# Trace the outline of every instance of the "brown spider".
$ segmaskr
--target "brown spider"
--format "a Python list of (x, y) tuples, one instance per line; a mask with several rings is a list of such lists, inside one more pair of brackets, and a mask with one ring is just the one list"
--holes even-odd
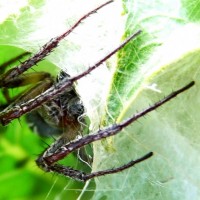
[(151, 157), (154, 153), (150, 152), (137, 160), (133, 160), (119, 167), (90, 173), (87, 174), (81, 171), (77, 170), (56, 163), (65, 157), (70, 153), (85, 146), (86, 145), (98, 140), (109, 137), (118, 133), (124, 128), (143, 116), (159, 107), (181, 93), (193, 86), (194, 82), (190, 83), (184, 87), (178, 90), (173, 92), (158, 102), (144, 110), (134, 115), (120, 123), (112, 125), (96, 132), (78, 139), (75, 138), (80, 130), (81, 132), (81, 116), (84, 112), (84, 106), (73, 86), (74, 82), (84, 77), (98, 67), (105, 61), (122, 48), (133, 39), (140, 34), (141, 31), (138, 31), (125, 40), (117, 47), (95, 64), (83, 72), (73, 77), (71, 77), (62, 70), (55, 81), (49, 74), (50, 73), (38, 72), (23, 74), (24, 72), (42, 60), (58, 46), (59, 42), (72, 32), (83, 20), (106, 5), (112, 2), (112, 0), (103, 4), (85, 15), (76, 22), (71, 28), (61, 35), (52, 39), (41, 48), (38, 53), (21, 63), (21, 65), (9, 70), (0, 77), (0, 87), (6, 89), (32, 83), (37, 83), (36, 86), (32, 87), (29, 91), (19, 96), (7, 107), (0, 113), (0, 121), (2, 125), (6, 125), (14, 119), (18, 118), (23, 115), (30, 112), (36, 112), (45, 119), (45, 122), (52, 126), (63, 130), (64, 134), (40, 155), (36, 162), (37, 165), (43, 170), (47, 172), (54, 172), (81, 181), (86, 181), (95, 177), (119, 172), (126, 169)]

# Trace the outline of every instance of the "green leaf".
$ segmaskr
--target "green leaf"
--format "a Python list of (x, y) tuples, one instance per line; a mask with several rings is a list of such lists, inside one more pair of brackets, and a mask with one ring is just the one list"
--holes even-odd
[(200, 174), (198, 168), (200, 164), (199, 155), (199, 123), (200, 117), (198, 114), (199, 90), (199, 75), (200, 27), (198, 23), (199, 18), (197, 13), (199, 1), (182, 1), (178, 0), (174, 1), (138, 1), (124, 1), (125, 12), (127, 16), (125, 36), (139, 29), (144, 32), (135, 41), (124, 49), (118, 55), (118, 62), (113, 79), (107, 104), (107, 113), (103, 119), (104, 125), (121, 121), (146, 108), (158, 101), (171, 92), (184, 86), (194, 79), (195, 86), (177, 97), (162, 107), (142, 118), (132, 125), (128, 127), (119, 134), (103, 143), (99, 141), (95, 147), (95, 152), (94, 171), (116, 167), (128, 163), (131, 159), (135, 159), (150, 151), (154, 151), (154, 156), (148, 160), (132, 168), (121, 173), (98, 178), (96, 181), (96, 189), (93, 199), (167, 199), (199, 199)]
[[(0, 161), (2, 165), (0, 171), (0, 199), (48, 199), (65, 198), (66, 196), (71, 199), (76, 199), (80, 194), (84, 184), (71, 180), (68, 178), (45, 173), (37, 167), (34, 161), (40, 153), (44, 151), (46, 145), (43, 140), (35, 133), (31, 132), (23, 116), (20, 120), (16, 120), (6, 127), (1, 127), (0, 133)], [(75, 6), (70, 14), (66, 14), (66, 9), (69, 2), (62, 1), (61, 3), (54, 2), (34, 1), (25, 2), (21, 3), (21, 1), (16, 5), (10, 4), (10, 7), (0, 1), (1, 6), (1, 13), (5, 13), (0, 25), (0, 62), (1, 66), (6, 62), (24, 52), (36, 53), (42, 46), (52, 38), (61, 34), (69, 28), (71, 23), (75, 21), (85, 13), (84, 9), (78, 16), (74, 17), (76, 9)], [(61, 67), (70, 65), (73, 70), (73, 64), (70, 64), (69, 54), (66, 53), (69, 48), (69, 41), (64, 41), (58, 51), (54, 51), (50, 57), (46, 60), (41, 62), (39, 65), (34, 67), (34, 71), (40, 71), (44, 70), (49, 72), (53, 75), (57, 74), (60, 69), (57, 66)], [(77, 158), (72, 155), (66, 161), (67, 165), (72, 166), (78, 169), (80, 168), (84, 171), (88, 168), (80, 165)], [(24, 89), (10, 89), (10, 95), (14, 96), (23, 90)], [(79, 49), (75, 44), (71, 47), (70, 56)], [(1, 94), (0, 103), (2, 104), (6, 103), (5, 98)], [(7, 68), (19, 65), (20, 61), (16, 60), (17, 61)], [(45, 143), (51, 144), (54, 139), (50, 139)], [(91, 196), (92, 192), (88, 192), (86, 197)], [(10, 193), (10, 188), (14, 188), (16, 190)], [(68, 18), (71, 14), (74, 19)], [(1, 74), (4, 71), (1, 67)]]
[[(194, 87), (144, 118), (142, 118), (116, 136), (106, 140), (94, 143), (94, 154), (93, 171), (117, 167), (150, 151), (154, 151), (154, 157), (136, 166), (121, 173), (100, 177), (91, 181), (93, 185), (85, 186), (83, 193), (90, 196), (82, 196), (81, 191), (84, 185), (60, 176), (44, 173), (35, 166), (34, 159), (45, 149), (40, 137), (30, 131), (24, 119), (20, 119), (20, 123), (16, 120), (5, 128), (1, 128), (0, 153), (2, 166), (0, 170), (0, 199), (78, 199), (89, 199), (92, 194), (94, 199), (198, 199), (199, 195), (200, 176), (198, 171), (199, 161), (199, 137), (198, 92), (200, 32), (199, 21), (199, 1), (174, 0), (160, 1), (156, 0), (144, 1), (131, 0), (124, 1), (117, 0), (86, 20), (67, 38), (39, 65), (34, 67), (35, 71), (47, 70), (54, 75), (58, 73), (60, 68), (66, 70), (72, 76), (86, 69), (119, 44), (121, 40), (138, 30), (142, 29), (142, 34), (110, 60), (88, 76), (78, 82), (77, 88), (86, 107), (91, 123), (90, 127), (91, 132), (98, 130), (99, 126), (106, 126), (123, 120), (154, 103), (173, 91), (187, 84), (192, 80), (196, 82)], [(84, 14), (104, 1), (99, 0), (93, 1), (41, 1), (37, 0), (29, 1), (19, 1), (13, 10), (13, 4), (3, 4), (3, 0), (0, 0), (2, 17), (0, 27), (0, 63), (2, 64), (22, 52), (29, 52), (34, 53), (52, 38), (64, 32), (78, 19)], [(70, 156), (68, 164), (77, 165), (77, 158)], [(10, 183), (16, 192), (10, 192)], [(88, 190), (92, 192), (84, 192)]]

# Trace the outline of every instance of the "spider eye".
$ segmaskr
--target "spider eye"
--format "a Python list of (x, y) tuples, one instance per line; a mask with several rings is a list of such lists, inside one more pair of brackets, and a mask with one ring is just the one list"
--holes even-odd
[(78, 117), (84, 113), (84, 107), (81, 103), (80, 105), (80, 101), (79, 103), (70, 105), (68, 108), (68, 113), (73, 116)]
[(59, 116), (60, 112), (57, 107), (52, 106), (50, 110), (49, 111), (49, 116), (50, 116), (54, 117)]

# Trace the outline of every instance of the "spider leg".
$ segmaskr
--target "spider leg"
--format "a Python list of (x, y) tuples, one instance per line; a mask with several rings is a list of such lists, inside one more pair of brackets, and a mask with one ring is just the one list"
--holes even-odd
[(121, 130), (129, 125), (141, 117), (152, 111), (153, 111), (162, 105), (174, 98), (179, 94), (189, 89), (194, 85), (194, 80), (187, 85), (173, 92), (166, 97), (159, 101), (154, 104), (148, 108), (134, 115), (128, 119), (120, 123), (111, 126), (97, 132), (97, 133), (86, 136), (71, 142), (65, 145), (61, 145), (59, 149), (54, 143), (53, 148), (51, 147), (44, 152), (42, 156), (41, 156), (35, 161), (39, 167), (45, 171), (53, 171), (70, 177), (79, 180), (85, 181), (89, 179), (111, 173), (119, 172), (147, 159), (153, 155), (152, 152), (149, 153), (135, 161), (132, 161), (118, 168), (112, 169), (96, 172), (90, 174), (86, 174), (77, 170), (76, 170), (56, 164), (55, 163), (65, 157), (70, 153), (82, 147), (95, 141), (115, 135), (121, 131)]
[(8, 61), (3, 63), (2, 65), (1, 63), (0, 70), (0, 74), (3, 74), (8, 66), (9, 66), (15, 63), (15, 62), (20, 60), (24, 57), (30, 54), (29, 52), (24, 52), (26, 53), (23, 53), (19, 55), (16, 56)]
[(32, 73), (28, 73), (21, 75), (18, 76), (13, 78), (4, 85), (4, 88), (14, 88), (24, 86), (31, 84), (37, 83), (47, 78), (49, 78), (52, 76), (49, 73), (45, 72), (30, 72)]
[(27, 101), (34, 98), (38, 95), (45, 90), (46, 90), (52, 86), (53, 84), (53, 80), (51, 76), (47, 73), (43, 73), (37, 72), (39, 73), (34, 72), (36, 73), (30, 73), (12, 80), (9, 84), (9, 88), (16, 87), (12, 84), (16, 83), (16, 85), (21, 86), (33, 83), (37, 83), (37, 84), (23, 92), (19, 94), (11, 100), (11, 103), (4, 109), (11, 109), (12, 107)]
[[(0, 74), (3, 74), (5, 72), (6, 68), (12, 65), (16, 62), (20, 60), (31, 53), (27, 52), (24, 52), (26, 53), (23, 53), (19, 55), (16, 56), (8, 61), (3, 63), (2, 65), (1, 63), (0, 70)], [(2, 93), (8, 103), (11, 102), (10, 96), (9, 95), (8, 88), (4, 87), (3, 89), (2, 87)]]
[(1, 76), (0, 86), (3, 87), (8, 81), (14, 77), (18, 76), (36, 64), (41, 61), (47, 56), (58, 46), (59, 42), (65, 38), (67, 36), (87, 18), (91, 15), (95, 13), (100, 9), (109, 4), (113, 2), (113, 0), (110, 0), (91, 11), (86, 14), (82, 17), (68, 30), (64, 33), (59, 36), (52, 39), (41, 48), (39, 52), (34, 55), (27, 60), (21, 63), (21, 65), (11, 69)]
[(88, 180), (96, 177), (115, 173), (120, 172), (137, 164), (144, 161), (152, 156), (153, 154), (154, 153), (150, 152), (149, 153), (140, 158), (136, 159), (138, 160), (133, 160), (124, 165), (120, 166), (120, 167), (104, 170), (86, 174), (86, 173), (79, 170), (75, 170), (75, 169), (58, 164), (56, 164), (48, 166), (45, 163), (42, 156), (37, 159), (36, 162), (39, 167), (48, 172), (55, 172), (62, 175), (66, 176), (79, 181), (84, 181), (84, 182)]
[(110, 174), (117, 173), (134, 166), (135, 165), (148, 159), (152, 156), (153, 156), (153, 152), (150, 152), (141, 157), (135, 160), (133, 160), (129, 162), (128, 163), (116, 168), (109, 169), (95, 172), (88, 174), (87, 174), (83, 177), (83, 181), (87, 181), (88, 180), (96, 177), (105, 175)]
[[(45, 72), (34, 72), (32, 73), (28, 73), (24, 75), (14, 78), (7, 83), (6, 87), (3, 87), (2, 90), (3, 95), (6, 100), (6, 103), (1, 103), (0, 108), (0, 110), (4, 110), (12, 108), (13, 105), (17, 105), (23, 102), (25, 102), (35, 97), (45, 90), (49, 88), (53, 85), (53, 80), (50, 74)], [(37, 84), (31, 88), (27, 89), (14, 97), (11, 98), (9, 94), (9, 88), (16, 88), (21, 86), (25, 86), (30, 84), (34, 84), (35, 83), (39, 83)]]
[(108, 54), (95, 64), (87, 69), (87, 70), (71, 78), (68, 77), (64, 79), (58, 83), (54, 85), (47, 90), (43, 92), (35, 98), (23, 103), (19, 105), (14, 106), (10, 109), (6, 109), (0, 113), (0, 121), (2, 125), (6, 125), (7, 124), (14, 119), (18, 118), (24, 114), (29, 112), (38, 107), (44, 103), (56, 97), (68, 88), (70, 88), (73, 84), (76, 81), (87, 75), (98, 67), (109, 58), (118, 51), (122, 48), (133, 39), (137, 37), (141, 32), (140, 30), (139, 30), (121, 43), (120, 45)]

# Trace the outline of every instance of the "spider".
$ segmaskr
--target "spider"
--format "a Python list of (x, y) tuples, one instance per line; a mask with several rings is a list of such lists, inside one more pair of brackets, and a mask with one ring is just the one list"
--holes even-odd
[(72, 32), (79, 24), (89, 16), (96, 12), (103, 7), (112, 2), (112, 0), (101, 5), (88, 13), (81, 18), (68, 30), (59, 36), (52, 39), (41, 48), (37, 53), (21, 63), (22, 64), (9, 70), (0, 77), (0, 86), (6, 90), (9, 88), (16, 87), (32, 83), (37, 84), (28, 91), (15, 98), (4, 110), (0, 112), (0, 121), (2, 125), (6, 125), (13, 120), (20, 117), (26, 113), (35, 112), (45, 119), (45, 122), (53, 127), (60, 128), (65, 133), (42, 153), (36, 160), (36, 164), (43, 170), (47, 172), (54, 172), (71, 178), (83, 182), (96, 177), (120, 172), (137, 164), (146, 160), (152, 156), (154, 152), (150, 152), (143, 156), (119, 167), (95, 172), (86, 173), (57, 163), (69, 154), (95, 141), (115, 135), (135, 121), (150, 112), (156, 109), (175, 97), (179, 94), (185, 91), (194, 85), (194, 80), (187, 85), (173, 92), (166, 97), (144, 110), (133, 115), (129, 118), (117, 124), (113, 124), (103, 129), (91, 134), (75, 139), (81, 129), (81, 117), (85, 110), (84, 106), (73, 85), (76, 81), (89, 74), (114, 54), (124, 47), (128, 43), (139, 35), (141, 32), (140, 30), (133, 34), (128, 38), (124, 40), (121, 44), (100, 60), (97, 63), (81, 73), (71, 78), (66, 72), (61, 71), (56, 80), (49, 75), (49, 73), (41, 72), (36, 72), (24, 74), (24, 72), (42, 60), (47, 56), (58, 46), (59, 42)]

